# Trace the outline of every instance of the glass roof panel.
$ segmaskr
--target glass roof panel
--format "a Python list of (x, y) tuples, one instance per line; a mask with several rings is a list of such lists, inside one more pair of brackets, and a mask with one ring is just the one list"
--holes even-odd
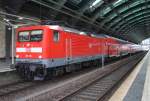
[(141, 13), (137, 14), (136, 15), (136, 16), (131, 17), (126, 20), (130, 20), (134, 18), (135, 17), (142, 15)]
[(117, 1), (113, 3), (114, 8), (115, 7), (118, 6), (123, 3), (127, 1), (128, 0), (117, 0)]
[(130, 5), (128, 6), (133, 7), (139, 5), (140, 1), (135, 1), (137, 2), (134, 2)]
[(106, 18), (108, 19), (103, 20), (105, 23), (110, 21), (111, 20), (118, 15), (115, 13), (114, 13), (108, 17)]
[(127, 10), (129, 8), (127, 6), (123, 8), (120, 10), (120, 14), (121, 13)]
[(130, 16), (129, 15), (139, 11), (141, 10), (141, 8), (137, 8), (127, 13), (123, 14), (124, 17)]
[(108, 7), (104, 10), (103, 15), (107, 14), (110, 10), (111, 12), (111, 9), (112, 8)]
[(137, 12), (141, 10), (141, 8), (138, 8), (134, 10), (133, 13)]
[[(141, 0), (139, 0), (132, 3), (132, 4), (121, 9), (120, 12), (122, 13), (128, 10), (129, 9), (130, 9), (140, 4), (145, 3), (145, 1)], [(133, 12), (135, 10), (130, 10)], [(137, 7), (136, 9), (138, 9)], [(141, 8), (140, 7), (140, 9), (141, 9)], [(143, 7), (143, 9), (144, 9), (144, 8)]]
[(97, 8), (103, 4), (105, 2), (102, 0), (95, 0), (91, 5), (89, 8), (92, 13), (96, 8)]
[(100, 5), (105, 1), (101, 0), (95, 0), (90, 7), (90, 8), (94, 7), (94, 8)]
[(120, 20), (121, 22), (121, 18), (118, 18), (120, 19), (116, 19), (113, 23), (112, 22), (110, 26), (111, 28), (114, 24), (119, 22)]
[(69, 2), (76, 4), (78, 4), (83, 0), (69, 0)]
[(109, 19), (111, 20), (118, 15), (115, 13), (111, 15)]

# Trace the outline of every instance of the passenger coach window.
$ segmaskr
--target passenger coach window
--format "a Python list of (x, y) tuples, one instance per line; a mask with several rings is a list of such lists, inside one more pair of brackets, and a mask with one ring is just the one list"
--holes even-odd
[(56, 42), (60, 41), (59, 40), (59, 32), (58, 31), (54, 31), (53, 34), (53, 40)]
[(35, 30), (31, 31), (31, 33), (30, 40), (33, 41), (41, 41), (42, 40), (43, 32), (42, 30)]
[(19, 32), (18, 37), (18, 41), (23, 42), (31, 40), (30, 39), (29, 35), (29, 31), (22, 31), (24, 32)]

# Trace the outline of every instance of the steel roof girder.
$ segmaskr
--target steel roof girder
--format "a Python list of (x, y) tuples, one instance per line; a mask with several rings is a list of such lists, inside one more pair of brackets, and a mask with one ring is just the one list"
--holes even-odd
[[(126, 34), (133, 30), (134, 27), (132, 27), (132, 28), (127, 30), (126, 32), (125, 30), (125, 34)], [(150, 24), (150, 22), (147, 23)], [(142, 24), (141, 22), (140, 24)], [(142, 29), (142, 31), (143, 31), (143, 30)]]
[(139, 15), (135, 15), (134, 17), (129, 19), (130, 20), (126, 20), (127, 22), (126, 23), (122, 22), (120, 22), (118, 26), (117, 26), (112, 29), (120, 28), (120, 27), (125, 25), (131, 21), (141, 16), (149, 15), (150, 14), (150, 10), (149, 12), (139, 13)]
[[(42, 5), (46, 7), (50, 8), (59, 12), (61, 12), (65, 14), (73, 17), (81, 20), (92, 25), (105, 31), (109, 33), (114, 33), (111, 29), (107, 30), (100, 26), (93, 23), (92, 20), (86, 17), (88, 20), (81, 18), (75, 15), (73, 15), (64, 11), (62, 11), (56, 8), (52, 7), (47, 4), (46, 5), (43, 1), (41, 2), (37, 1), (39, 0), (31, 0), (34, 2)], [(69, 8), (65, 7), (66, 8), (69, 10), (71, 10)], [(77, 13), (78, 16), (78, 13), (74, 11), (72, 12)], [(54, 2), (54, 1), (53, 0), (53, 2)], [(56, 2), (55, 1), (55, 3), (56, 3)]]
[[(128, 10), (131, 9), (132, 11), (131, 12), (133, 12), (135, 9), (133, 9), (134, 8), (137, 7), (137, 9), (139, 9), (139, 7), (135, 6), (134, 7), (130, 7), (126, 11)], [(133, 13), (130, 13), (130, 11), (128, 11), (128, 13), (127, 14), (129, 14), (129, 15)], [(142, 4), (139, 4), (142, 5), (145, 4), (146, 2), (144, 2)], [(125, 14), (123, 14), (123, 16), (126, 15), (126, 13)], [(114, 20), (113, 18), (110, 22), (113, 20)], [(125, 16), (124, 18), (126, 18)], [(119, 23), (118, 21), (117, 23)], [(115, 23), (114, 23), (115, 26)], [(148, 2), (148, 1), (147, 1)], [(141, 7), (140, 7), (141, 8)], [(123, 13), (123, 12), (122, 12)], [(112, 26), (111, 27), (112, 27)]]
[[(132, 16), (134, 14), (132, 13), (137, 13), (139, 11), (141, 11), (141, 9), (136, 12), (129, 13), (128, 14), (128, 15), (124, 14), (123, 13), (122, 17), (123, 15), (125, 20), (126, 18)], [(119, 21), (115, 21), (119, 19), (117, 18), (116, 18), (113, 22), (113, 24), (109, 27), (113, 28), (113, 26), (117, 24), (118, 22), (122, 23)], [(129, 15), (130, 15), (131, 16), (127, 16)], [(123, 21), (122, 20), (122, 22), (123, 22)]]
[[(124, 24), (123, 21), (120, 21), (120, 23), (119, 21), (117, 23), (110, 25), (112, 26), (110, 27), (112, 28), (116, 28), (114, 26), (117, 24), (118, 24), (118, 23), (119, 22), (119, 23), (118, 28), (119, 26), (120, 28), (121, 23), (123, 25)], [(131, 17), (132, 17), (132, 16), (131, 15)]]
[[(109, 21), (109, 22), (106, 23), (108, 23), (111, 22), (112, 19), (110, 19), (110, 22), (109, 19), (107, 21)], [(136, 3), (138, 5), (139, 4), (139, 1), (137, 1), (138, 3)], [(123, 15), (121, 15), (122, 16), (122, 20), (124, 17)], [(118, 18), (118, 17), (114, 17), (114, 18)], [(123, 21), (126, 22), (126, 21)], [(110, 28), (110, 25), (109, 28)], [(141, 2), (140, 3), (141, 3)], [(125, 20), (125, 19), (124, 20)], [(115, 23), (114, 24), (115, 24)]]
[[(143, 2), (143, 3), (139, 5), (146, 4), (148, 2), (149, 2), (150, 2), (150, 1), (147, 1), (147, 2)], [(132, 7), (128, 9), (134, 8)], [(126, 16), (125, 18), (127, 18)], [(119, 21), (118, 23), (120, 23)], [(137, 6), (138, 6), (138, 5), (137, 4)], [(141, 7), (140, 6), (140, 8), (141, 8)], [(131, 14), (132, 14), (132, 13), (131, 12)], [(124, 15), (125, 15), (125, 14), (124, 13)], [(130, 14), (129, 13), (129, 15), (130, 15)], [(114, 22), (114, 24), (115, 24), (115, 23)]]
[[(58, 9), (59, 11), (64, 5), (67, 1), (68, 0), (60, 0), (57, 2), (61, 5), (55, 7)], [(53, 12), (53, 18), (55, 18), (57, 16), (58, 12)], [(49, 2), (51, 1), (49, 0), (48, 0)]]
[[(102, 21), (101, 24), (103, 27), (105, 24), (106, 23), (110, 20), (116, 17), (117, 16), (119, 16), (122, 20), (123, 18), (123, 17), (118, 10), (116, 10), (114, 6), (112, 5), (114, 4), (107, 4), (110, 9), (111, 7), (111, 11), (113, 11), (113, 13), (106, 18), (104, 18), (106, 19)], [(116, 16), (113, 17), (113, 15), (115, 15), (116, 14)], [(125, 21), (125, 20), (124, 19), (124, 21)], [(115, 14), (114, 14), (114, 13), (115, 13)]]
[(150, 12), (147, 14), (147, 13), (144, 15), (140, 17), (138, 16), (135, 18), (129, 21), (129, 23), (127, 23), (123, 25), (124, 24), (120, 25), (120, 29), (125, 26), (127, 26), (131, 23), (135, 21), (139, 20), (144, 17), (150, 16), (149, 14)]
[(82, 11), (82, 14), (86, 11), (95, 0), (89, 0), (85, 5), (84, 3), (84, 7), (83, 5), (79, 10), (81, 13)]
[[(115, 21), (119, 19), (118, 18), (115, 18), (111, 20), (108, 22), (112, 23), (110, 27), (114, 28), (112, 27), (117, 24), (119, 21)], [(125, 18), (124, 19), (128, 16), (125, 14), (121, 15)], [(133, 12), (131, 13), (131, 12), (127, 14), (129, 15), (133, 14)]]
[(137, 14), (137, 15), (130, 17), (132, 18), (127, 19), (127, 21), (130, 21), (137, 18), (137, 17), (144, 16), (150, 13), (150, 11), (146, 12), (142, 12)]
[(131, 28), (132, 25), (131, 25), (127, 27), (124, 27), (118, 31), (122, 30), (121, 31)]
[[(112, 3), (111, 5), (115, 8), (122, 5), (127, 2), (129, 1), (127, 0), (126, 1), (121, 3), (120, 5), (119, 5), (115, 7)], [(103, 16), (107, 16), (108, 13), (112, 13), (110, 12), (107, 13)], [(118, 11), (119, 11), (119, 10), (118, 9)]]
[[(144, 23), (150, 22), (150, 19), (142, 19), (144, 20), (137, 21), (131, 24), (130, 27), (130, 28), (134, 27), (138, 24), (140, 23)], [(127, 27), (122, 30), (122, 31), (126, 31), (128, 28)], [(147, 22), (145, 22), (145, 21), (146, 21)]]
[(121, 28), (118, 30), (121, 30), (125, 28), (126, 28), (126, 26), (128, 26), (127, 28), (130, 26), (128, 25), (132, 25), (132, 23), (134, 23), (138, 21), (139, 20), (141, 20), (146, 19), (150, 17), (150, 14), (149, 16), (143, 17), (139, 19), (137, 19), (129, 23), (129, 24)]
[[(112, 29), (114, 29), (110, 27), (113, 26), (113, 23), (109, 23), (108, 28)], [(121, 21), (121, 18), (118, 18), (114, 23)]]
[[(116, 14), (119, 14), (119, 15), (122, 19), (123, 17), (120, 13), (119, 11), (119, 10), (116, 9), (117, 12), (119, 12), (119, 13)], [(108, 22), (110, 22), (108, 18), (106, 18), (107, 20), (106, 24)], [(103, 16), (105, 16), (109, 13), (111, 12), (108, 12), (108, 13)], [(123, 4), (127, 2), (123, 2), (122, 4)], [(115, 8), (117, 7), (113, 7)], [(113, 11), (112, 9), (111, 11)], [(110, 20), (112, 20), (111, 18)], [(122, 16), (120, 16), (120, 15), (121, 15)], [(115, 17), (114, 16), (114, 18), (115, 18)], [(105, 25), (105, 22), (104, 23)]]
[(91, 18), (92, 20), (92, 22), (94, 22), (99, 18), (105, 18), (102, 16), (101, 15), (103, 11), (98, 11), (100, 12), (95, 13), (93, 17)]
[[(91, 4), (92, 3), (96, 0), (88, 0), (90, 1), (85, 4), (84, 4), (83, 8), (82, 6), (79, 10), (78, 9), (79, 13), (78, 17), (82, 17), (84, 13), (89, 7)], [(75, 25), (79, 22), (77, 20), (73, 22), (74, 24)], [(91, 23), (94, 23), (93, 19), (92, 18)], [(97, 23), (99, 22), (94, 22)], [(101, 27), (101, 26), (100, 25), (100, 27)]]

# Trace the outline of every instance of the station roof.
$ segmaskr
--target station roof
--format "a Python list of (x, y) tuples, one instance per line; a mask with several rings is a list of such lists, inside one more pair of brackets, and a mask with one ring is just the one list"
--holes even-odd
[(17, 14), (23, 13), (33, 15), (31, 16), (36, 16), (43, 20), (63, 21), (68, 25), (75, 28), (83, 30), (88, 30), (99, 33), (105, 33), (115, 37), (120, 38), (137, 43), (141, 42), (145, 38), (149, 37), (150, 33), (149, 34), (150, 28), (150, 0), (18, 0), (10, 0), (3, 0), (4, 6), (3, 6), (6, 10), (6, 11)]

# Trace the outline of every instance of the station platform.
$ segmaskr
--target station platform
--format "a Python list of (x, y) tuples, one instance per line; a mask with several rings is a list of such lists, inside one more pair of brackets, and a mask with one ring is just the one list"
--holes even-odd
[(0, 73), (5, 72), (13, 71), (14, 69), (11, 68), (11, 59), (7, 60), (0, 60)]
[(119, 87), (113, 94), (111, 98), (110, 97), (109, 101), (150, 101), (150, 50), (141, 61), (130, 74)]

